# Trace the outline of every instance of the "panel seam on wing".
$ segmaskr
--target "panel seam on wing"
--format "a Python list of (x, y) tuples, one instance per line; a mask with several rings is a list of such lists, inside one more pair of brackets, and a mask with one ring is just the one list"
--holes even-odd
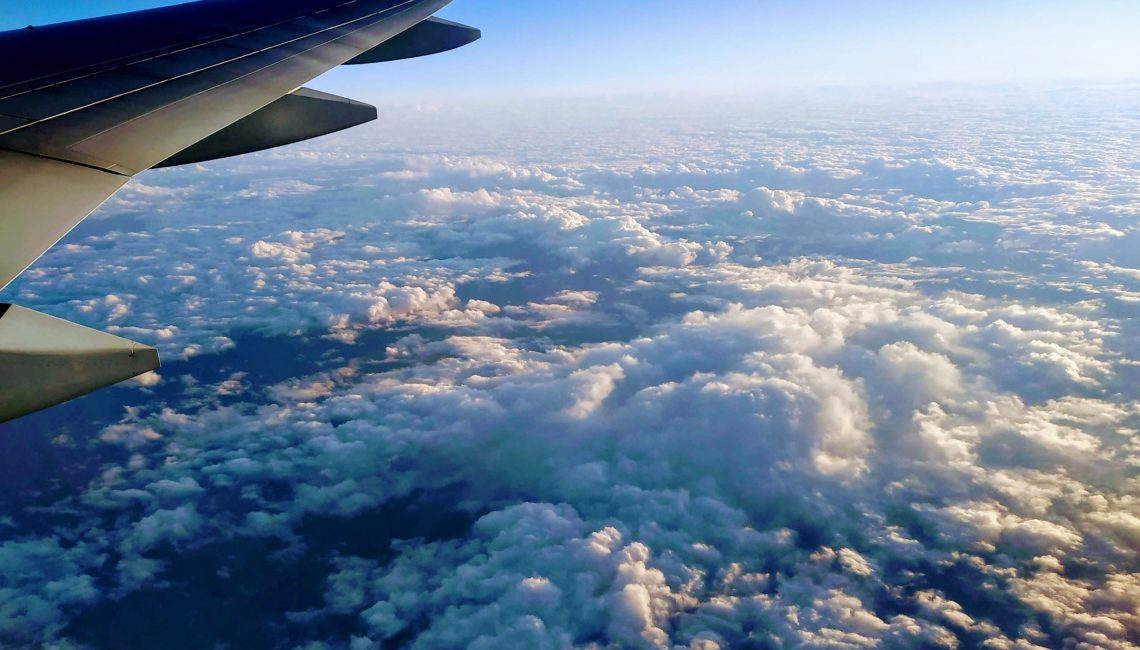
[[(240, 61), (251, 56), (268, 52), (311, 37), (358, 23), (372, 20), (389, 13), (399, 13), (399, 9), (415, 4), (416, 0), (407, 0), (401, 4), (294, 38), (272, 46), (250, 51), (246, 54), (224, 61), (205, 66), (179, 75), (162, 78), (155, 83), (86, 104), (20, 125), (0, 132), (0, 136), (12, 134), (76, 112), (116, 100), (225, 65)], [(38, 92), (68, 83), (84, 79), (175, 54), (243, 35), (317, 14), (322, 12), (314, 12), (275, 24), (206, 42), (187, 48), (167, 52), (161, 55), (127, 63), (114, 67), (104, 69), (66, 81), (8, 96), (2, 99), (8, 99), (30, 93)], [(305, 53), (339, 39), (338, 37), (286, 58), (291, 58)], [(228, 83), (249, 76), (251, 72), (224, 83)], [(353, 30), (350, 34), (360, 30)]]

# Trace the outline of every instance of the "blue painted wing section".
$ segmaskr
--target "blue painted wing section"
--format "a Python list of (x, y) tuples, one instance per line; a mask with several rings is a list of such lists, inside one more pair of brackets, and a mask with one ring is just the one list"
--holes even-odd
[[(348, 3), (343, 0), (205, 0), (179, 5), (78, 21), (0, 32), (0, 97), (6, 88), (40, 80), (48, 80), (104, 68), (201, 44), (278, 24), (288, 29), (291, 22), (303, 16), (335, 10), (346, 5), (366, 5), (371, 10), (390, 9), (404, 3), (400, 0)], [(326, 21), (316, 18), (306, 23), (292, 23), (292, 29), (299, 35)]]

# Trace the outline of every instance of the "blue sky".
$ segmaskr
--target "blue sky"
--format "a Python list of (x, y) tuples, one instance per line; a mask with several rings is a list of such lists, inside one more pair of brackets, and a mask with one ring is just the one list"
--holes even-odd
[[(457, 0), (440, 15), (484, 28), (485, 39), (464, 52), (362, 70), (337, 71), (319, 83), (330, 91), (353, 92), (373, 101), (460, 96), (545, 95), (670, 91), (675, 92), (733, 92), (830, 85), (867, 86), (949, 82), (1000, 83), (1134, 79), (1140, 76), (1140, 39), (1134, 39), (1135, 26), (1140, 24), (1140, 3), (1124, 0), (1095, 0), (1080, 3), (1036, 0), (940, 2), (809, 0), (802, 2), (731, 0), (697, 4), (643, 0), (554, 2), (523, 0)], [(4, 1), (0, 3), (0, 27), (10, 28), (168, 4), (151, 0), (75, 0), (46, 3)]]

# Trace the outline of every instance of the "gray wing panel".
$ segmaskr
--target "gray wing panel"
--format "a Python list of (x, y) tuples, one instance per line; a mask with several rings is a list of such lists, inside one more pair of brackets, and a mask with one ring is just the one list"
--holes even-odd
[(481, 38), (481, 31), (475, 28), (438, 18), (431, 18), (414, 26), (395, 37), (348, 61), (347, 65), (379, 63), (432, 55), (452, 50), (469, 44)]
[(8, 283), (128, 181), (128, 177), (100, 170), (10, 151), (0, 150), (0, 289)]
[(0, 394), (0, 423), (71, 399), (160, 367), (157, 349), (16, 306), (0, 305), (0, 368), (3, 372)]
[(204, 2), (205, 19), (219, 23), (216, 37), (202, 37), (194, 44), (120, 59), (99, 69), (69, 75), (62, 71), (41, 82), (24, 82), (0, 88), (0, 235), (0, 289), (8, 283), (136, 173), (149, 168), (282, 97), (326, 71), (353, 58), (413, 26), (448, 4), (451, 0), (332, 0), (308, 3), (309, 12), (235, 34), (227, 30), (225, 16), (234, 6), (221, 2)]
[(285, 96), (223, 129), (155, 166), (156, 168), (190, 164), (230, 157), (277, 147), (326, 135), (377, 119), (377, 110), (370, 105), (306, 88), (302, 88)]
[(326, 71), (353, 58), (422, 21), (447, 4), (450, 0), (412, 0), (396, 3), (386, 0), (361, 0), (297, 17), (290, 21), (173, 52), (32, 91), (0, 99), (0, 115), (33, 121), (0, 134), (0, 148), (20, 151), (91, 166), (129, 175), (145, 170), (301, 86)]

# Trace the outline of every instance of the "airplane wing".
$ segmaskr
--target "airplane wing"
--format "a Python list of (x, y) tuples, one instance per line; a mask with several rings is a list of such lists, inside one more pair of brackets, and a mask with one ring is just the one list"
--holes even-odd
[[(136, 174), (151, 168), (211, 160), (287, 144), (344, 129), (377, 118), (372, 106), (301, 87), (307, 82), (341, 64), (377, 63), (447, 51), (479, 39), (479, 30), (431, 17), (452, 0), (202, 0), (170, 7), (0, 33), (0, 290), (4, 287)], [(0, 423), (157, 368), (159, 359), (153, 349), (20, 308), (0, 304)]]

